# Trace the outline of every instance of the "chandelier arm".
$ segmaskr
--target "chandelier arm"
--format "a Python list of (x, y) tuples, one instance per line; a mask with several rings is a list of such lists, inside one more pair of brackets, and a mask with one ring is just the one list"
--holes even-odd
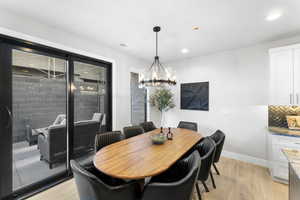
[(148, 71), (152, 71), (151, 70), (153, 67), (155, 63), (155, 59), (148, 70)]
[(159, 66), (163, 69), (166, 70), (166, 69), (163, 65), (163, 64), (159, 62)]

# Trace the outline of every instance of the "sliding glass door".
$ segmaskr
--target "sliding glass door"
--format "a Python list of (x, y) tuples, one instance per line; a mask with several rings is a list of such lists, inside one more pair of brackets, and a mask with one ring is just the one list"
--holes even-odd
[(97, 63), (82, 61), (74, 61), (74, 124), (73, 147), (73, 157), (82, 164), (86, 164), (91, 161), (94, 154), (94, 139), (96, 134), (107, 130), (106, 121), (107, 116), (108, 112), (107, 83), (107, 70), (105, 65)]
[(69, 163), (70, 159), (76, 159), (82, 164), (89, 164), (93, 158), (94, 148), (94, 139), (96, 134), (111, 129), (111, 71), (110, 64), (50, 48), (20, 43), (13, 40), (0, 43), (0, 146), (0, 199), (9, 196), (36, 190), (46, 185), (67, 177), (71, 174)]
[(13, 171), (13, 189), (14, 191), (66, 171), (67, 151), (66, 109), (67, 107), (67, 96), (66, 94), (67, 88), (66, 74), (67, 60), (48, 55), (39, 52), (21, 48), (17, 49), (12, 48), (12, 66), (12, 114), (13, 118), (12, 123), (13, 155), (12, 159)]

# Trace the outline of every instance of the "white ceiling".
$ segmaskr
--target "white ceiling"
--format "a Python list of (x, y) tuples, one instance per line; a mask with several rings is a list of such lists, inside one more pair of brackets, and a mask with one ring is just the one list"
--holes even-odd
[[(155, 38), (151, 28), (155, 25), (159, 25), (163, 28), (159, 35), (159, 51), (162, 61), (167, 61), (232, 49), (246, 46), (266, 41), (288, 37), (300, 33), (300, 0), (294, 0), (44, 0), (40, 1), (36, 0), (0, 0), (0, 8), (16, 14), (68, 32), (73, 33), (126, 52), (143, 59), (153, 60), (155, 45)], [(284, 12), (280, 19), (270, 22), (264, 20), (268, 13), (276, 8)], [(183, 48), (187, 48), (191, 51), (187, 55), (179, 52)], [(191, 30), (195, 25), (200, 27), (198, 31)], [(126, 43), (128, 47), (121, 47), (119, 43)]]

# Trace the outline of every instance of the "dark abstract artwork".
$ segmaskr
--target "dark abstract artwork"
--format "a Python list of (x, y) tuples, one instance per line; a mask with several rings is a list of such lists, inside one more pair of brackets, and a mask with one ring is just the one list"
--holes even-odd
[(209, 109), (209, 82), (199, 82), (197, 83), (189, 83), (181, 84), (181, 109), (194, 110), (199, 110), (208, 111)]

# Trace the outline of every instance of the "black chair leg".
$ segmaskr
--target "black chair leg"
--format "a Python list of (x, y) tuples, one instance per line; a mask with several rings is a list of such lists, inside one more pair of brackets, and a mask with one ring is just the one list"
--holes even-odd
[(196, 187), (198, 196), (198, 200), (202, 200), (201, 195), (201, 193), (199, 187), (198, 182), (196, 182)]
[(205, 182), (203, 181), (201, 181), (204, 187), (206, 192), (209, 192), (209, 190)]
[(219, 174), (220, 176), (220, 174), (214, 162), (213, 165), (213, 166), (218, 176)]
[(214, 188), (216, 189), (216, 187), (213, 175), (211, 171), (210, 170), (210, 175), (212, 182)]

